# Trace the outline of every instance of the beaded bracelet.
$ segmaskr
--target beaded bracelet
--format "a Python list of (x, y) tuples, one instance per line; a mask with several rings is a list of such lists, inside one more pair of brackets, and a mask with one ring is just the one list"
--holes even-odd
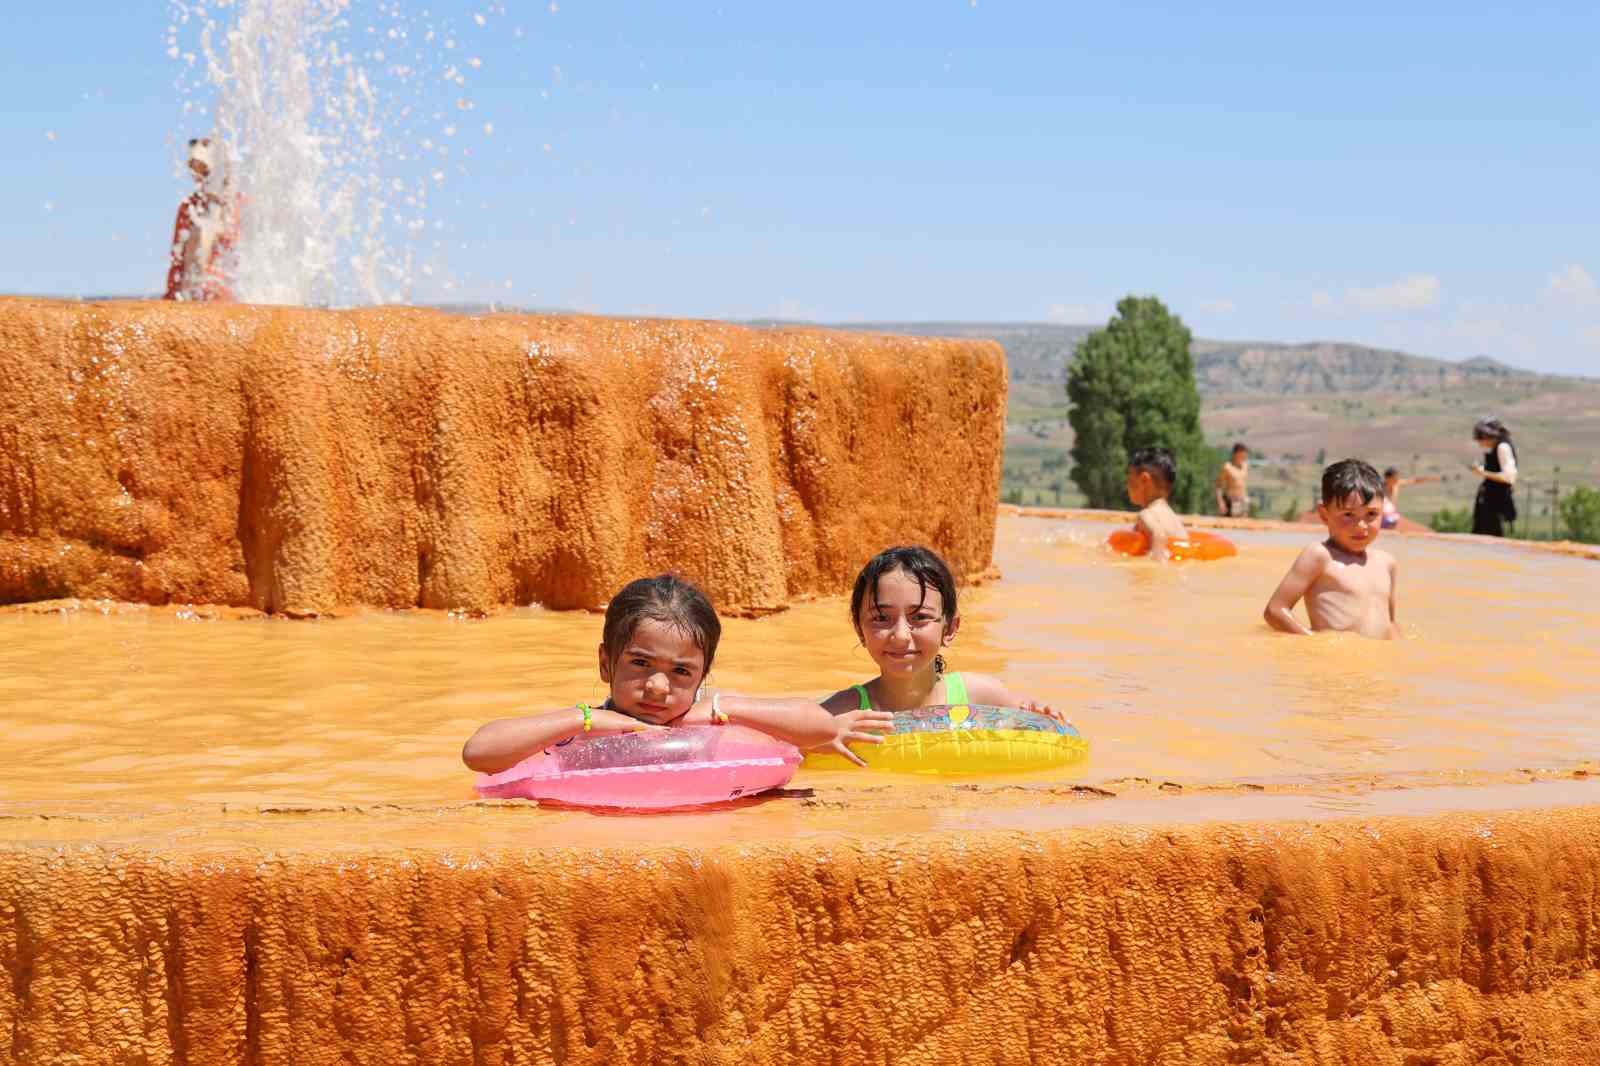
[(587, 703), (579, 702), (577, 708), (581, 714), (581, 728), (584, 733), (590, 732), (592, 728), (592, 709)]

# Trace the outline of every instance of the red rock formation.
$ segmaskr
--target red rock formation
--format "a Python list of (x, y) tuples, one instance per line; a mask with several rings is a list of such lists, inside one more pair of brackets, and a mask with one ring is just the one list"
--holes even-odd
[(206, 602), (314, 614), (354, 605), (482, 610), (511, 602), (592, 608), (633, 577), (673, 568), (701, 582), (724, 610), (777, 610), (799, 597), (842, 590), (865, 558), (894, 541), (927, 541), (970, 577), (990, 566), (1006, 391), (1004, 356), (994, 343), (855, 335), (815, 329), (757, 330), (709, 322), (500, 315), (474, 319), (409, 308), (350, 311), (0, 299), (0, 603), (74, 596), (148, 602)]

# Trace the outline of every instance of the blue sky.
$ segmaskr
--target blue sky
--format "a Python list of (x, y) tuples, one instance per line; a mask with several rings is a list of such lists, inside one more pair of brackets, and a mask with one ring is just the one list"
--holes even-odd
[[(449, 175), (430, 206), (448, 268), (418, 282), (416, 300), (477, 299), (609, 313), (825, 320), (1102, 321), (1124, 293), (1158, 294), (1202, 336), (1278, 340), (1345, 339), (1458, 359), (1483, 352), (1529, 368), (1600, 375), (1600, 6), (1340, 3), (1311, 14), (1281, 3), (1079, 5), (960, 0), (907, 3), (478, 3), (432, 0), (426, 21), (456, 42), (464, 83), (426, 82), (429, 101), (473, 103)], [(167, 6), (78, 2), (7, 11), (0, 78), (12, 103), (1, 116), (7, 192), (0, 291), (66, 295), (157, 290), (180, 181), (174, 145), (202, 123), (181, 111), (182, 62), (166, 55)], [(354, 49), (378, 4), (352, 0)]]

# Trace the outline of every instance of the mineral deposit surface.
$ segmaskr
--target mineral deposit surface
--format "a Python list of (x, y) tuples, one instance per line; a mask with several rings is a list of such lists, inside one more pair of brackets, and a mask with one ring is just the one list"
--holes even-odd
[(1600, 1035), (1600, 816), (1584, 782), (1471, 789), (1409, 790), (1353, 800), (1342, 813), (1287, 795), (1105, 797), (919, 788), (895, 795), (821, 783), (733, 811), (629, 819), (502, 805), (406, 810), (271, 810), (86, 818), (11, 818), (0, 861), (0, 1060), (23, 1063), (655, 1063), (788, 1064), (1289, 1063), (1436, 1064), (1589, 1062)]
[(78, 597), (150, 603), (208, 603), (314, 615), (356, 605), (483, 611), (505, 603), (594, 608), (632, 577), (672, 568), (701, 582), (724, 610), (757, 614), (845, 586), (865, 559), (891, 542), (932, 543), (960, 573), (975, 577), (990, 567), (1006, 392), (1004, 357), (995, 343), (844, 334), (812, 329), (758, 330), (708, 322), (496, 315), (474, 319), (409, 308), (332, 311), (244, 306), (66, 302), (0, 298), (0, 603)]

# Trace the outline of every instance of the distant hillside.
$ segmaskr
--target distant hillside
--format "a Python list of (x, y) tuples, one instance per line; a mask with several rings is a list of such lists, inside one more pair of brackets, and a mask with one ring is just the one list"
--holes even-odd
[(1513, 368), (1482, 355), (1460, 363), (1340, 342), (1315, 342), (1293, 345), (1267, 343), (1196, 340), (1192, 347), (1198, 384), (1203, 392), (1261, 392), (1285, 395), (1319, 393), (1398, 392), (1476, 384), (1500, 384), (1515, 380), (1535, 380), (1543, 375)]
[[(1199, 390), (1207, 395), (1252, 393), (1284, 396), (1342, 393), (1408, 393), (1432, 389), (1563, 380), (1512, 367), (1484, 355), (1457, 362), (1337, 341), (1290, 344), (1271, 342), (1196, 339), (1191, 347)], [(1005, 349), (1012, 382), (1019, 385), (1031, 401), (1052, 402), (1045, 390), (1025, 386), (1060, 386), (1076, 345), (1100, 326), (1043, 323), (883, 322), (828, 325), (837, 329), (910, 335), (994, 339)], [(508, 308), (479, 304), (438, 305), (448, 311), (475, 314)], [(820, 324), (761, 319), (744, 323), (759, 328)]]
[(886, 323), (841, 325), (830, 328), (924, 336), (994, 339), (1005, 349), (1012, 381), (1059, 383), (1065, 381), (1065, 368), (1078, 343), (1099, 326), (1058, 324), (921, 322), (917, 323)]
[[(1255, 392), (1282, 395), (1365, 392), (1403, 392), (1421, 389), (1537, 380), (1545, 375), (1510, 367), (1483, 355), (1459, 363), (1343, 342), (1320, 341), (1302, 344), (1244, 341), (1197, 340), (1192, 343), (1198, 385), (1203, 393)], [(1076, 345), (1098, 326), (1004, 323), (875, 323), (840, 326), (836, 328), (921, 335), (993, 338), (1005, 348), (1013, 382), (1061, 382)]]

